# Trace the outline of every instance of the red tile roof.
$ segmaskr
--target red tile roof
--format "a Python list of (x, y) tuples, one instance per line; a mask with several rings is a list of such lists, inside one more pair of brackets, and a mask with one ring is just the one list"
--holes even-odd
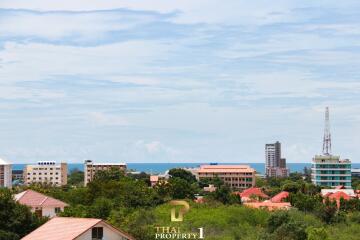
[(327, 196), (329, 199), (341, 201), (339, 200), (342, 198), (345, 200), (349, 200), (351, 197), (347, 194), (343, 192), (337, 192), (332, 194), (331, 194)]
[(285, 191), (283, 191), (279, 193), (272, 198), (271, 197), (271, 202), (277, 203), (282, 202), (283, 202), (283, 200), (289, 197), (289, 192)]
[(265, 198), (269, 198), (269, 196), (262, 192), (263, 191), (259, 188), (254, 187), (246, 189), (244, 191), (240, 193), (240, 197), (250, 198), (251, 196), (255, 196)]
[(125, 236), (129, 239), (133, 240), (135, 239), (126, 233), (119, 230), (111, 226), (101, 219), (83, 218), (56, 217), (50, 220), (26, 236), (21, 239), (24, 240), (72, 240), (78, 237), (94, 226), (100, 223), (104, 224), (115, 231), (116, 231)]
[(35, 191), (29, 189), (25, 191), (15, 195), (15, 200), (19, 202), (21, 204), (26, 205), (30, 207), (65, 207), (69, 205), (57, 199), (45, 195)]

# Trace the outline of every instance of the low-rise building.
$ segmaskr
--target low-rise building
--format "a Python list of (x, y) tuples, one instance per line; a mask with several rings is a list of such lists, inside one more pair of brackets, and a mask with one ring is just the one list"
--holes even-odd
[(151, 175), (150, 177), (150, 181), (151, 187), (154, 187), (159, 181), (159, 176), (155, 175)]
[(45, 195), (35, 191), (29, 189), (20, 193), (15, 195), (14, 197), (17, 202), (23, 205), (30, 207), (31, 211), (41, 217), (53, 217), (64, 210), (64, 208), (69, 205), (67, 204), (54, 198)]
[(24, 184), (28, 185), (36, 183), (44, 184), (48, 184), (56, 186), (62, 186), (67, 184), (67, 163), (62, 163), (58, 164), (54, 161), (40, 161), (36, 164), (32, 165), (26, 165), (24, 169)]
[(22, 240), (136, 240), (132, 236), (125, 232), (116, 228), (108, 223), (101, 219), (84, 218), (56, 217), (50, 220), (29, 234), (22, 238)]
[(234, 192), (234, 194), (236, 194), (240, 196), (242, 202), (249, 202), (258, 201), (266, 199), (269, 199), (269, 196), (262, 191), (261, 188), (253, 187), (246, 189), (242, 192), (241, 193), (237, 192)]
[(203, 188), (204, 192), (215, 192), (217, 189), (218, 188), (211, 184), (208, 186)]
[(194, 173), (198, 180), (205, 179), (210, 179), (219, 178), (226, 184), (235, 189), (244, 189), (255, 186), (255, 175), (256, 171), (248, 165), (201, 165)]
[(12, 165), (4, 160), (2, 159), (0, 159), (0, 187), (12, 188)]
[(106, 171), (112, 169), (117, 169), (120, 171), (126, 171), (127, 167), (126, 163), (95, 163), (91, 160), (86, 160), (84, 164), (84, 184), (85, 186), (90, 182), (92, 181), (98, 171)]

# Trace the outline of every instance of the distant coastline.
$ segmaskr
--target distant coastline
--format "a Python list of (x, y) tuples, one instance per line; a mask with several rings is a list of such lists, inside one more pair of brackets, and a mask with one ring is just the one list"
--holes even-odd
[[(156, 174), (163, 173), (167, 170), (173, 168), (181, 167), (182, 168), (192, 168), (197, 167), (203, 163), (127, 163), (128, 169), (131, 169), (135, 171), (145, 172), (151, 174)], [(290, 172), (302, 172), (305, 167), (310, 168), (312, 163), (287, 163), (287, 167), (290, 168)], [(244, 164), (249, 165), (256, 170), (259, 174), (264, 174), (264, 170), (265, 166), (264, 163), (218, 163), (221, 164)], [(83, 171), (84, 167), (84, 163), (69, 163), (68, 166), (69, 171), (76, 169)], [(22, 170), (26, 164), (12, 164), (12, 170)], [(353, 163), (351, 168), (360, 168), (360, 163)]]

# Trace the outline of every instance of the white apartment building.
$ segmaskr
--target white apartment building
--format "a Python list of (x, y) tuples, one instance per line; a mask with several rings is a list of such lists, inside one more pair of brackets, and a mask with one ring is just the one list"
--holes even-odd
[(54, 161), (40, 161), (34, 165), (27, 165), (24, 169), (24, 182), (28, 185), (34, 183), (50, 184), (56, 186), (61, 186), (67, 184), (67, 163), (62, 163), (58, 164)]
[(5, 161), (6, 160), (0, 159), (0, 187), (12, 188), (12, 165)]
[(126, 163), (95, 163), (91, 160), (86, 160), (84, 164), (84, 184), (85, 186), (90, 182), (92, 181), (95, 175), (98, 171), (106, 171), (114, 168), (119, 170), (122, 171), (126, 171), (127, 167)]

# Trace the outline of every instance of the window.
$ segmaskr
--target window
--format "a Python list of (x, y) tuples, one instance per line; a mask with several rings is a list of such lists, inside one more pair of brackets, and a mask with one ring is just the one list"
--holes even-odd
[(95, 227), (93, 228), (92, 229), (92, 239), (95, 240), (99, 240), (103, 239), (103, 227)]
[(55, 212), (56, 214), (60, 213), (61, 209), (60, 207), (55, 207)]

